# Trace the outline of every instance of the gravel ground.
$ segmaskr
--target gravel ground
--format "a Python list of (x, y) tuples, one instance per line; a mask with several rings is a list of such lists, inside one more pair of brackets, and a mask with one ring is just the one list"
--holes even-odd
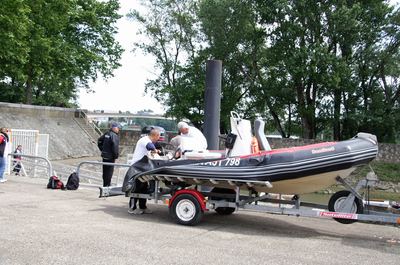
[(0, 185), (0, 264), (239, 264), (400, 264), (400, 227), (356, 223), (351, 225), (342, 225), (332, 220), (290, 217), (241, 211), (230, 216), (220, 216), (212, 212), (205, 214), (203, 220), (198, 226), (188, 227), (175, 224), (169, 218), (167, 206), (148, 203), (154, 213), (150, 215), (133, 216), (127, 213), (127, 199), (123, 196), (99, 199), (97, 189), (83, 187), (76, 191), (49, 190), (45, 188), (47, 180), (22, 177), (10, 177), (9, 181)]

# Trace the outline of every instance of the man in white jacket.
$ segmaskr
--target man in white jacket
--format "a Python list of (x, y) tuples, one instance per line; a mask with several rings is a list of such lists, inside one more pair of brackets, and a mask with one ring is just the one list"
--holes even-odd
[(196, 128), (192, 126), (190, 126), (185, 122), (182, 121), (178, 123), (178, 127), (181, 137), (181, 150), (184, 151), (189, 151), (187, 150), (196, 151), (203, 151), (207, 149), (207, 141), (202, 132)]

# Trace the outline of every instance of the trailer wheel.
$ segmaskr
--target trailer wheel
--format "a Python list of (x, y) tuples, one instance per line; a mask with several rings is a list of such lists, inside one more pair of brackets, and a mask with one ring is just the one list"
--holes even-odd
[[(228, 207), (219, 207), (215, 209), (216, 212), (221, 215), (229, 215), (235, 212), (236, 208)], [(230, 194), (236, 194), (236, 192), (234, 190), (225, 188), (213, 188), (211, 192), (217, 193)], [(217, 200), (220, 198), (214, 197), (209, 198), (212, 200)], [(232, 202), (236, 201), (232, 199), (227, 199), (227, 201)]]
[(176, 197), (173, 202), (169, 210), (171, 216), (178, 224), (189, 225), (196, 225), (201, 221), (203, 214), (200, 204), (197, 199), (193, 196), (189, 194), (181, 194)]
[[(332, 195), (329, 201), (328, 206), (329, 211), (334, 212), (338, 212), (342, 203), (347, 199), (351, 192), (347, 190), (341, 190)], [(356, 197), (355, 197), (350, 213), (357, 214), (362, 214), (363, 212), (363, 205), (361, 201)], [(338, 222), (344, 224), (350, 224), (356, 222), (357, 222), (357, 220), (347, 219), (337, 218), (333, 218)]]

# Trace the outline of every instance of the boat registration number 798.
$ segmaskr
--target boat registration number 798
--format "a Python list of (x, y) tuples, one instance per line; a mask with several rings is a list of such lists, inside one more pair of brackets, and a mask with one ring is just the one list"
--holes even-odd
[(200, 163), (200, 165), (211, 166), (239, 166), (240, 164), (240, 158), (227, 158), (227, 159), (215, 161), (206, 162)]

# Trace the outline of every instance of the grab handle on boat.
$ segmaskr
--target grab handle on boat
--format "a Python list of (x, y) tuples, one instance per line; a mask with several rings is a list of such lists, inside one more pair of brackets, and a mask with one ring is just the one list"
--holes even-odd
[(240, 115), (236, 112), (235, 111), (231, 111), (230, 114), (232, 118), (236, 119), (241, 120), (241, 119)]

